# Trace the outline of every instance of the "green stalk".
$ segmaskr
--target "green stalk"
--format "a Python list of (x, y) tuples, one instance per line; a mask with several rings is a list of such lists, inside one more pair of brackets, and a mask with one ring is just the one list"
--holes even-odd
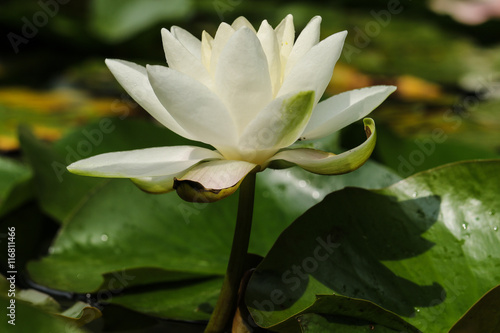
[(226, 273), (220, 294), (214, 310), (204, 333), (218, 333), (227, 332), (230, 328), (237, 304), (239, 286), (244, 272), (244, 266), (248, 248), (252, 221), (254, 200), (256, 173), (250, 173), (245, 178), (240, 186), (237, 219), (229, 261)]

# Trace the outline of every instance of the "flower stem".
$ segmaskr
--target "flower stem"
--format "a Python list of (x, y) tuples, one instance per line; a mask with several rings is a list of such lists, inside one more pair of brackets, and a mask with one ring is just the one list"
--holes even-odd
[(237, 307), (238, 293), (240, 284), (244, 271), (245, 258), (247, 254), (250, 236), (253, 212), (256, 173), (250, 173), (244, 179), (240, 187), (237, 218), (229, 261), (226, 273), (219, 297), (209, 322), (204, 333), (217, 333), (226, 332), (230, 325)]

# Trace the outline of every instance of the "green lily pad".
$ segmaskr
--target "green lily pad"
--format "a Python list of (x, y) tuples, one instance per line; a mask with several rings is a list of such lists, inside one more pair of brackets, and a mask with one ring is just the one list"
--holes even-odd
[(500, 331), (500, 286), (497, 286), (484, 295), (477, 303), (473, 305), (461, 319), (454, 325), (450, 331), (450, 333), (464, 333), (471, 332), (492, 333)]
[[(114, 289), (122, 289), (138, 283), (136, 275), (122, 275), (124, 269), (144, 268), (160, 268), (165, 271), (163, 281), (172, 281), (209, 275), (219, 275), (224, 274), (226, 259), (231, 238), (227, 220), (216, 204), (208, 206), (202, 210), (195, 206), (189, 205), (174, 195), (150, 195), (139, 190), (129, 180), (111, 180), (92, 194), (65, 225), (50, 249), (50, 255), (42, 260), (28, 264), (29, 273), (37, 283), (59, 289), (84, 293), (96, 291), (104, 282), (103, 274), (110, 272), (117, 272), (114, 282), (109, 284)], [(206, 214), (205, 219), (200, 218), (201, 213)]]
[(24, 165), (8, 158), (0, 157), (0, 217), (11, 211), (25, 202), (32, 196), (32, 191), (30, 185), (32, 174), (30, 169)]
[[(105, 181), (101, 179), (95, 179), (85, 180), (70, 174), (65, 170), (64, 158), (53, 151), (45, 144), (37, 140), (31, 132), (26, 128), (20, 128), (20, 139), (24, 155), (32, 166), (38, 165), (34, 170), (34, 177), (35, 193), (42, 209), (46, 213), (57, 221), (62, 222), (70, 215), (72, 211), (83, 199), (87, 194), (102, 185)], [(71, 187), (73, 191), (63, 191)]]
[(208, 320), (217, 300), (223, 280), (222, 278), (215, 278), (206, 280), (172, 284), (166, 287), (144, 292), (127, 294), (113, 298), (109, 301), (114, 304), (120, 305), (139, 312), (158, 317), (179, 320)]
[[(119, 150), (127, 150), (144, 148), (154, 146), (187, 144), (189, 141), (180, 137), (165, 129), (149, 122), (136, 120), (122, 120), (118, 118), (104, 118), (97, 122), (71, 133), (56, 143), (53, 148), (39, 141), (25, 128), (21, 129), (20, 138), (24, 155), (34, 168), (34, 181), (38, 199), (43, 210), (58, 221), (63, 222), (94, 192), (107, 183), (107, 179), (77, 176), (70, 173), (66, 170), (66, 166), (75, 161), (101, 153)], [(130, 136), (134, 132), (140, 134), (147, 133), (147, 135)]]
[(17, 289), (16, 292), (16, 299), (24, 301), (48, 313), (60, 313), (60, 306), (58, 302), (50, 296), (46, 294), (36, 290), (32, 289), (25, 289), (21, 290)]
[[(102, 314), (100, 310), (83, 302), (77, 302), (63, 312), (61, 312), (61, 306), (54, 298), (47, 294), (34, 289), (23, 289), (15, 288), (15, 297), (16, 303), (22, 302), (46, 313), (61, 317), (67, 322), (74, 326), (80, 327), (102, 316)], [(4, 295), (8, 295), (10, 282), (2, 275), (0, 275), (0, 289)]]
[[(78, 328), (73, 324), (58, 318), (39, 309), (21, 301), (15, 301), (15, 317), (13, 318), (7, 316), (0, 321), (0, 330), (3, 332), (27, 332), (52, 333), (56, 332), (67, 333), (84, 333), (88, 331)], [(9, 299), (1, 296), (0, 299), (0, 305), (4, 310), (12, 304)], [(9, 308), (9, 314), (12, 312)]]
[(102, 314), (100, 310), (87, 304), (83, 302), (76, 302), (74, 305), (67, 309), (63, 312), (58, 314), (57, 315), (74, 324), (79, 327), (80, 327), (102, 316)]
[(297, 320), (300, 325), (301, 331), (303, 333), (333, 332), (352, 333), (372, 332), (374, 331), (384, 333), (388, 333), (403, 332), (388, 328), (384, 326), (378, 325), (362, 320), (343, 317), (325, 316), (312, 313), (308, 313), (297, 317)]
[[(283, 232), (269, 253), (255, 271), (249, 283), (246, 295), (246, 302), (254, 318), (260, 318), (260, 326), (272, 328), (295, 316), (315, 302), (316, 295), (332, 293), (369, 300), (405, 318), (408, 322), (424, 332), (446, 332), (473, 303), (500, 280), (499, 218), (500, 204), (498, 189), (500, 178), (500, 160), (457, 163), (423, 172), (382, 190), (370, 190), (347, 188), (330, 194), (319, 204), (310, 209)], [(275, 297), (279, 291), (281, 298)]]

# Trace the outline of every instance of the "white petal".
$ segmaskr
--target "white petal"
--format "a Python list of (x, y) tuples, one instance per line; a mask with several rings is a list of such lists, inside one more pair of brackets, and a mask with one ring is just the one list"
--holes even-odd
[(215, 36), (212, 43), (212, 48), (210, 60), (210, 71), (213, 77), (214, 73), (215, 74), (218, 62), (219, 62), (219, 57), (226, 45), (226, 44), (235, 31), (231, 26), (223, 22), (219, 26)]
[(203, 148), (191, 146), (172, 146), (170, 147), (160, 147), (118, 152), (107, 153), (95, 156), (75, 162), (66, 168), (71, 172), (77, 174), (97, 177), (120, 178), (134, 178), (158, 176), (162, 176), (177, 173), (187, 169), (201, 161), (215, 159), (220, 159), (223, 157), (215, 151)]
[(316, 16), (310, 20), (310, 21), (304, 29), (300, 34), (295, 42), (290, 54), (286, 65), (284, 77), (286, 77), (295, 64), (315, 45), (319, 42), (320, 34), (320, 26), (322, 19), (320, 16)]
[(299, 91), (314, 90), (316, 93), (316, 103), (319, 101), (332, 77), (334, 67), (340, 56), (342, 48), (347, 32), (343, 31), (330, 36), (314, 46), (303, 56), (301, 57), (286, 77), (280, 90), (277, 97), (292, 92)]
[(106, 59), (105, 63), (120, 84), (133, 99), (159, 122), (166, 127), (177, 134), (195, 141), (195, 136), (187, 131), (178, 124), (158, 100), (152, 88), (147, 76), (146, 68), (131, 62), (122, 60)]
[(163, 66), (148, 66), (147, 68), (150, 82), (160, 102), (167, 108), (178, 123), (192, 133), (196, 133), (198, 140), (215, 146), (220, 145), (230, 145), (235, 144), (237, 139), (236, 130), (233, 120), (227, 109), (217, 96), (203, 84), (184, 74)]
[(260, 110), (272, 100), (272, 90), (266, 56), (256, 35), (249, 29), (244, 27), (233, 34), (220, 56), (219, 61), (215, 75), (215, 87), (217, 93), (230, 111), (235, 120), (239, 132), (241, 133), (245, 127), (256, 115)]
[(260, 41), (268, 63), (270, 77), (272, 86), (273, 96), (276, 95), (281, 85), (281, 71), (280, 50), (277, 39), (276, 34), (274, 30), (266, 20), (264, 20), (258, 30), (257, 35)]
[[(199, 81), (207, 86), (212, 86), (212, 80), (208, 72), (199, 59), (190, 52), (181, 42), (177, 40), (171, 32), (166, 29), (162, 29), (161, 31), (165, 55), (168, 63), (169, 67), (185, 74)], [(201, 48), (201, 41), (200, 46)]]
[(210, 68), (212, 52), (213, 37), (205, 31), (202, 32), (201, 49), (201, 53), (202, 63), (205, 67), (208, 72), (211, 73)]
[(251, 150), (266, 150), (275, 147), (275, 151), (281, 148), (286, 147), (294, 143), (303, 131), (311, 115), (314, 101), (314, 91), (309, 91), (286, 95), (274, 100), (264, 108), (248, 126), (243, 133), (238, 146), (242, 150), (246, 149)]
[(192, 55), (201, 60), (201, 41), (190, 33), (184, 29), (177, 26), (172, 26), (170, 30), (174, 36)]
[(327, 175), (342, 174), (350, 172), (355, 170), (361, 166), (367, 161), (374, 149), (376, 141), (375, 125), (372, 119), (366, 117), (364, 121), (367, 140), (362, 144), (355, 148), (341, 154), (337, 155), (330, 153), (313, 149), (304, 148), (287, 150), (280, 152), (273, 156), (271, 160), (270, 168), (279, 168), (288, 167), (293, 165), (297, 165), (306, 170), (314, 173)]
[(341, 129), (354, 122), (365, 117), (374, 109), (382, 103), (397, 88), (393, 86), (374, 86), (355, 90), (349, 91), (333, 96), (319, 103), (314, 110), (309, 122), (301, 137), (304, 140), (321, 138)]
[(174, 183), (174, 179), (182, 176), (187, 171), (183, 170), (183, 171), (177, 173), (173, 173), (165, 176), (143, 177), (139, 178), (131, 178), (132, 182), (145, 192), (157, 194), (163, 193), (167, 193), (174, 190), (173, 187)]
[(281, 72), (281, 77), (283, 78), (285, 72), (286, 64), (288, 60), (290, 54), (293, 47), (295, 36), (295, 30), (293, 22), (293, 16), (290, 14), (285, 17), (275, 29), (276, 34), (280, 50)]
[(255, 164), (243, 161), (220, 160), (218, 161), (211, 161), (200, 164), (191, 169), (181, 178), (174, 181), (174, 187), (181, 198), (187, 201), (196, 202), (212, 202), (222, 199), (235, 192), (247, 174), (260, 168)]
[(235, 31), (238, 30), (243, 27), (246, 27), (250, 29), (255, 33), (256, 33), (255, 29), (253, 26), (245, 17), (241, 16), (234, 20), (234, 21), (231, 26)]

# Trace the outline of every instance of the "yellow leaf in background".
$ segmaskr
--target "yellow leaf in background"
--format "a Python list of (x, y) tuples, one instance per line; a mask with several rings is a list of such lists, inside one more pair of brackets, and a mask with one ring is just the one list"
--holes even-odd
[(111, 97), (99, 98), (94, 98), (80, 91), (72, 89), (62, 89), (50, 91), (38, 91), (27, 88), (9, 87), (0, 89), (0, 150), (4, 151), (15, 150), (19, 148), (19, 143), (17, 139), (17, 129), (20, 124), (26, 124), (32, 127), (36, 136), (44, 140), (53, 141), (58, 139), (73, 128), (93, 121), (102, 117), (127, 116), (135, 111), (136, 104), (129, 101)]
[(362, 88), (367, 86), (374, 85), (374, 80), (370, 76), (361, 72), (355, 68), (339, 62), (336, 66), (334, 72), (332, 79), (327, 87), (326, 92), (329, 95), (334, 95), (345, 91)]
[(391, 84), (399, 87), (395, 94), (401, 99), (412, 101), (437, 101), (447, 97), (440, 85), (415, 76), (407, 75), (398, 76), (393, 78), (389, 78), (381, 79), (371, 75), (362, 72), (356, 68), (343, 63), (337, 63), (333, 77), (326, 91), (330, 96), (344, 91), (361, 88), (367, 86), (379, 84)]
[(443, 93), (441, 87), (437, 84), (430, 82), (420, 78), (408, 75), (399, 76), (396, 80), (396, 85), (398, 88), (398, 94), (401, 98), (409, 100), (421, 100), (423, 101), (436, 100), (442, 97)]
[(7, 151), (14, 150), (20, 145), (16, 137), (10, 136), (6, 134), (0, 134), (0, 151)]
[(380, 123), (384, 124), (400, 137), (406, 138), (421, 135), (427, 133), (431, 133), (434, 129), (438, 128), (445, 133), (451, 133), (457, 130), (456, 129), (453, 121), (443, 121), (445, 113), (449, 110), (447, 106), (439, 106), (428, 109), (424, 104), (419, 107), (409, 104), (403, 104), (401, 105), (391, 105), (379, 110), (375, 119)]

